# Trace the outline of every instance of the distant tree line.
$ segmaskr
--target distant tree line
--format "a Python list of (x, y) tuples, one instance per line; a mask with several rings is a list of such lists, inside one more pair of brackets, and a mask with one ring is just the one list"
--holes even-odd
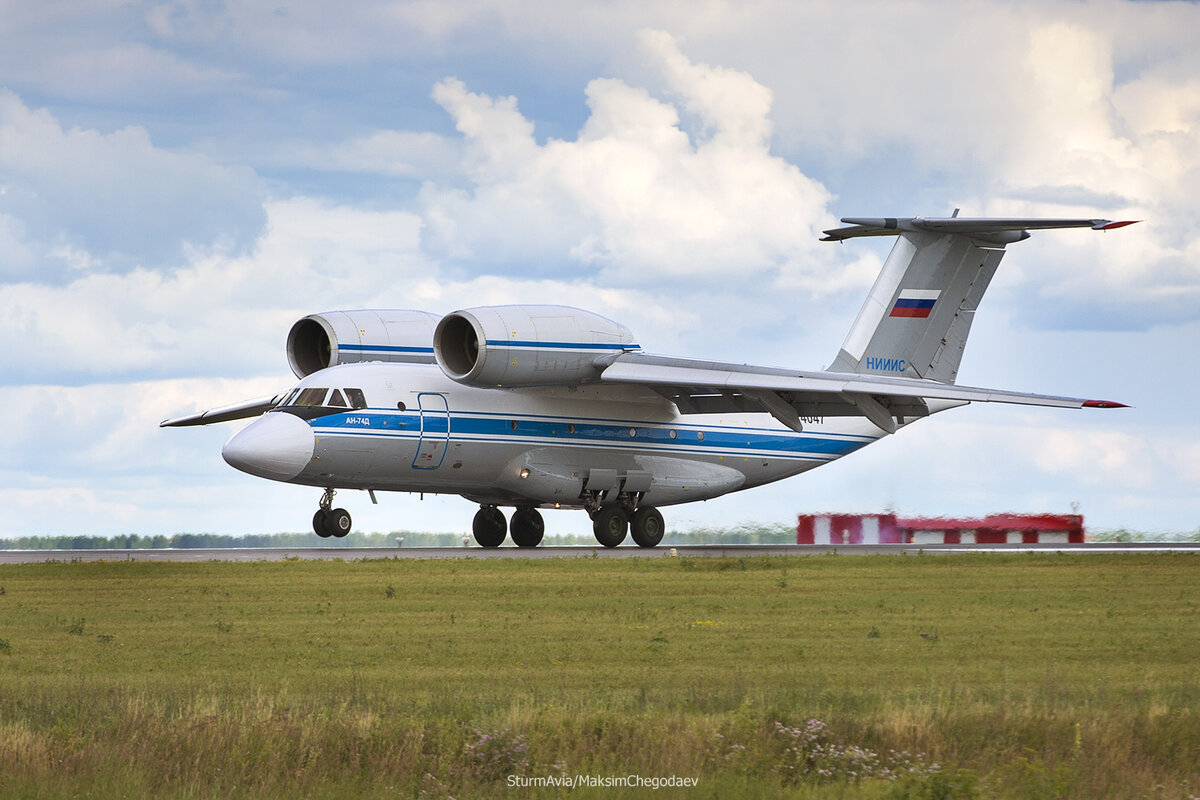
[[(660, 546), (677, 546), (723, 544), (781, 544), (796, 543), (796, 524), (779, 523), (777, 524), (746, 524), (725, 528), (697, 528), (687, 531), (667, 531)], [(557, 544), (595, 545), (596, 541), (592, 533), (553, 537), (553, 542)], [(552, 538), (548, 534), (547, 541)]]
[(1132, 531), (1124, 529), (1096, 531), (1087, 530), (1085, 536), (1086, 540), (1092, 542), (1130, 542), (1134, 543), (1147, 542), (1200, 542), (1200, 528), (1192, 532), (1154, 532)]
[[(0, 540), (0, 549), (14, 550), (177, 549), (210, 549), (286, 547), (393, 548), (401, 538), (405, 547), (446, 547), (463, 546), (464, 534), (397, 531), (388, 533), (371, 533), (353, 532), (342, 538), (321, 538), (312, 533), (251, 534), (238, 536), (203, 533), (146, 536), (135, 534), (111, 536), (29, 536)], [(729, 528), (699, 528), (688, 531), (667, 531), (662, 545), (735, 544), (774, 544), (795, 542), (795, 526), (781, 523), (772, 525), (746, 524)], [(593, 546), (596, 542), (592, 534), (547, 535), (545, 544)], [(474, 547), (474, 540), (468, 536), (468, 543)]]
[(403, 537), (408, 546), (450, 546), (463, 544), (461, 535), (450, 533), (367, 533), (353, 532), (342, 538), (321, 538), (313, 533), (286, 533), (233, 536), (207, 533), (144, 536), (135, 534), (111, 536), (30, 536), (0, 540), (0, 549), (63, 550), (123, 549), (210, 549), (296, 547), (395, 547), (397, 538)]

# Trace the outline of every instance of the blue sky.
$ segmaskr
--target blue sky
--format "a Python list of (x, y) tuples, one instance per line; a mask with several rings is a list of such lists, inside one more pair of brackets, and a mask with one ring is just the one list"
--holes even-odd
[[(844, 216), (939, 214), (1084, 216), (1146, 221), (1110, 234), (1048, 231), (1011, 248), (978, 316), (958, 380), (964, 384), (1121, 400), (1134, 409), (1092, 413), (973, 405), (918, 424), (850, 458), (779, 485), (669, 511), (669, 526), (789, 521), (799, 511), (892, 509), (917, 515), (1082, 510), (1094, 527), (1184, 531), (1200, 527), (1200, 428), (1192, 402), (1200, 386), (1192, 365), (1200, 336), (1200, 6), (1188, 3), (644, 3), (363, 2), (333, 11), (321, 2), (24, 3), (0, 1), (0, 378), (9, 427), (0, 454), (6, 512), (0, 535), (279, 531), (305, 529), (319, 492), (260, 481), (227, 468), (218, 451), (238, 425), (160, 431), (159, 419), (279, 391), (292, 382), (282, 347), (290, 323), (307, 312), (346, 307), (417, 307), (439, 312), (495, 302), (567, 303), (625, 322), (649, 351), (806, 368), (830, 363), (886, 253), (887, 242), (818, 243), (819, 231)], [(463, 499), (386, 495), (376, 507), (354, 493), (340, 496), (362, 530), (465, 530), (474, 509)], [(549, 532), (586, 532), (583, 514), (552, 514)]]

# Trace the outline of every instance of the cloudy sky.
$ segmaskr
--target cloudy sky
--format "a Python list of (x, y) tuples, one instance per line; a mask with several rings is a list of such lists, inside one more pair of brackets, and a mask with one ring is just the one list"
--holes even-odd
[[(0, 398), (10, 423), (0, 448), (0, 535), (304, 531), (320, 491), (265, 482), (227, 468), (218, 451), (239, 424), (160, 431), (159, 419), (280, 391), (292, 383), (282, 344), (291, 322), (309, 312), (345, 307), (456, 308), (495, 302), (563, 303), (589, 308), (628, 324), (648, 351), (804, 368), (829, 364), (886, 254), (889, 242), (818, 243), (819, 232), (843, 216), (1044, 215), (1146, 220), (1117, 232), (1049, 231), (1011, 248), (979, 314), (958, 380), (964, 384), (1126, 401), (1135, 408), (1101, 413), (973, 405), (915, 425), (852, 457), (785, 483), (667, 512), (669, 527), (788, 521), (801, 511), (894, 509), (916, 515), (1069, 510), (1076, 502), (1093, 527), (1185, 531), (1200, 527), (1200, 428), (1195, 361), (1200, 344), (1200, 9), (1195, 3), (1059, 2), (446, 2), (361, 2), (338, 8), (312, 0), (0, 2)], [(361, 530), (467, 530), (474, 508), (461, 498), (339, 495)], [(584, 514), (550, 515), (550, 533), (589, 531)]]

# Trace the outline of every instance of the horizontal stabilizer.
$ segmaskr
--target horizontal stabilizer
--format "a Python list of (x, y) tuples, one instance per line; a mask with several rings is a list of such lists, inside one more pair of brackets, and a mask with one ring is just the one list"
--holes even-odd
[(210, 410), (187, 416), (165, 420), (160, 423), (160, 427), (180, 427), (205, 425), (259, 416), (272, 408), (282, 399), (282, 395), (276, 395), (268, 398), (260, 398)]
[(932, 217), (916, 217), (912, 218), (842, 218), (848, 227), (826, 230), (822, 241), (840, 241), (851, 238), (870, 236), (893, 236), (905, 232), (925, 232), (951, 234), (989, 236), (1006, 233), (1015, 233), (1014, 241), (1025, 238), (1019, 233), (1031, 230), (1088, 227), (1094, 230), (1109, 230), (1133, 224), (1138, 221), (1112, 221), (1103, 219), (986, 218)]

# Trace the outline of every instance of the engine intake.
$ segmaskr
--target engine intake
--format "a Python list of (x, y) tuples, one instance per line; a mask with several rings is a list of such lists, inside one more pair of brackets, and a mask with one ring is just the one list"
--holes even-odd
[(437, 314), (413, 310), (355, 310), (326, 312), (307, 316), (297, 321), (289, 331), (286, 347), (289, 364), (297, 377), (304, 377), (319, 370), (340, 364), (373, 361), (416, 363), (433, 363), (433, 332), (438, 320)]
[(513, 305), (481, 307), (457, 311), (442, 318), (434, 332), (433, 349), (436, 361), (447, 376), (460, 383), (485, 386), (511, 386), (568, 385), (596, 379), (611, 357), (621, 353), (640, 349), (628, 328), (604, 317), (579, 309), (563, 306)]

